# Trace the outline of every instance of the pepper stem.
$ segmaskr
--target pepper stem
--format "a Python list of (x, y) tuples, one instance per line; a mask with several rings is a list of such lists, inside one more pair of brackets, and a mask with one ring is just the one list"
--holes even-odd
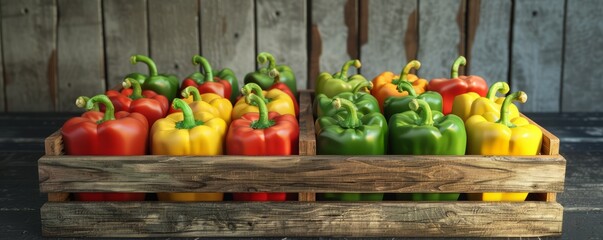
[(245, 95), (249, 95), (253, 93), (257, 94), (259, 98), (263, 100), (264, 103), (268, 103), (268, 100), (264, 97), (262, 88), (258, 85), (255, 83), (247, 83), (241, 90), (242, 94)]
[(361, 89), (365, 88), (369, 90), (371, 90), (373, 87), (373, 83), (369, 81), (362, 81), (362, 82), (358, 84), (352, 89), (352, 93), (354, 94), (358, 93)]
[[(419, 113), (421, 118), (418, 124), (419, 126), (423, 126), (426, 125), (430, 126), (434, 124), (432, 112), (430, 107), (428, 103), (425, 101), (421, 99), (413, 99), (409, 104), (410, 109)], [(421, 109), (423, 110), (419, 112), (420, 108)]]
[(132, 78), (126, 78), (122, 83), (122, 87), (125, 88), (133, 88), (133, 91), (129, 98), (134, 100), (138, 99), (143, 98), (142, 93), (142, 89), (140, 83), (136, 80)]
[(406, 64), (402, 71), (398, 80), (399, 81), (408, 81), (408, 75), (411, 69), (416, 69), (416, 70), (420, 69), (421, 65), (421, 63), (417, 60), (413, 60)]
[(276, 63), (275, 59), (273, 55), (267, 52), (262, 52), (258, 54), (257, 58), (257, 62), (261, 65), (266, 64), (264, 63), (268, 62), (268, 66), (265, 68), (269, 70), (276, 68)]
[(417, 96), (416, 92), (415, 92), (414, 88), (410, 82), (406, 81), (399, 81), (398, 86), (397, 84), (397, 89), (400, 93), (405, 91), (408, 92), (409, 96)]
[(213, 74), (211, 66), (207, 60), (207, 59), (199, 55), (195, 55), (192, 59), (193, 65), (201, 65), (204, 73), (205, 73), (205, 82), (213, 82), (214, 80)]
[(356, 68), (360, 68), (361, 67), (361, 63), (360, 60), (356, 59), (357, 60), (350, 60), (344, 63), (344, 64), (342, 67), (338, 77), (340, 79), (347, 79), (349, 69), (352, 65)]
[(88, 100), (86, 104), (86, 109), (91, 110), (96, 106), (98, 107), (98, 104), (102, 104), (105, 105), (105, 112), (102, 119), (97, 122), (98, 124), (102, 123), (106, 121), (115, 120), (114, 106), (110, 100), (106, 95), (96, 95)]
[(142, 55), (133, 55), (135, 56), (131, 56), (130, 60), (131, 64), (136, 64), (137, 62), (141, 62), (145, 63), (148, 67), (150, 75), (151, 76), (157, 76), (158, 74), (157, 68), (156, 65), (152, 59), (146, 56)]
[(525, 103), (526, 102), (528, 97), (526, 93), (522, 91), (518, 91), (518, 92), (513, 93), (506, 97), (501, 107), (500, 114), (500, 119), (496, 122), (502, 124), (510, 128), (516, 127), (516, 125), (512, 123), (511, 124), (510, 113), (509, 108), (513, 101), (517, 101), (521, 103)]
[[(82, 108), (86, 108), (86, 105), (90, 98), (86, 96), (79, 96), (76, 100), (75, 104), (76, 104), (77, 107)], [(91, 110), (94, 111), (100, 111), (98, 104), (95, 104)]]
[(360, 120), (357, 115), (357, 107), (350, 101), (346, 99), (339, 98), (335, 98), (332, 102), (333, 105), (335, 109), (339, 109), (344, 108), (348, 113), (343, 121), (339, 122), (340, 126), (344, 128), (356, 128), (360, 126), (361, 126), (361, 124)]
[(270, 127), (274, 125), (275, 123), (274, 121), (269, 119), (269, 114), (268, 109), (265, 102), (264, 101), (261, 96), (251, 93), (250, 94), (246, 94), (245, 99), (246, 103), (248, 104), (257, 106), (259, 110), (259, 119), (255, 121), (252, 122), (250, 127), (254, 129), (265, 129)]
[(192, 95), (193, 97), (193, 101), (198, 102), (196, 101), (201, 101), (202, 99), (199, 91), (198, 88), (197, 88), (193, 86), (187, 86), (181, 93), (182, 97), (187, 98)]
[(504, 95), (510, 91), (510, 89), (509, 85), (505, 82), (496, 82), (490, 87), (486, 96), (489, 100), (494, 101), (496, 100), (496, 93), (498, 92)]
[(459, 68), (461, 65), (464, 66), (466, 65), (466, 58), (463, 56), (459, 56), (454, 62), (451, 69), (451, 79), (457, 78), (458, 76), (458, 72)]
[(181, 110), (183, 114), (183, 120), (179, 122), (176, 123), (176, 128), (181, 129), (191, 129), (199, 125), (201, 125), (204, 123), (201, 121), (197, 121), (195, 120), (193, 112), (189, 105), (183, 100), (181, 99), (175, 98), (173, 101), (172, 105), (174, 109)]
[(277, 69), (273, 68), (275, 69), (270, 70), (268, 74), (270, 78), (271, 77), (274, 78), (273, 84), (277, 84), (280, 83), (280, 73)]

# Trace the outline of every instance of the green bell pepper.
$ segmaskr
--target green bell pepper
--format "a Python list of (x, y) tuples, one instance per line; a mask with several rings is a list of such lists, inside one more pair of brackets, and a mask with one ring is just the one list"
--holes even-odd
[[(410, 155), (465, 155), (466, 143), (467, 138), (463, 120), (458, 116), (451, 114), (444, 116), (440, 111), (432, 111), (429, 105), (426, 101), (419, 99), (412, 99), (409, 104), (412, 111), (394, 114), (389, 121), (389, 141), (390, 145), (389, 150), (389, 154)], [(453, 201), (457, 200), (460, 193), (402, 193), (395, 196), (400, 200), (404, 200)]]
[[(360, 90), (365, 88), (372, 89), (372, 82), (366, 81), (359, 84), (350, 92), (344, 92), (336, 95), (334, 98), (339, 98), (349, 100), (355, 105), (360, 113), (364, 114), (368, 114), (372, 112), (380, 112), (379, 106), (376, 98), (370, 94), (366, 92)], [(339, 111), (334, 108), (332, 102), (333, 98), (330, 98), (323, 94), (318, 94), (315, 98), (313, 106), (316, 117), (326, 116), (324, 115), (330, 116), (334, 115)]]
[(157, 93), (166, 97), (171, 102), (177, 95), (179, 84), (179, 79), (174, 75), (162, 74), (158, 74), (157, 68), (153, 60), (147, 56), (141, 55), (135, 55), (130, 58), (132, 64), (135, 64), (139, 62), (143, 62), (148, 66), (149, 70), (149, 75), (144, 81), (142, 85), (142, 89), (147, 90), (151, 90)]
[(360, 74), (356, 74), (350, 77), (346, 76), (351, 65), (357, 68), (361, 68), (361, 62), (358, 60), (350, 60), (345, 63), (342, 67), (341, 71), (332, 75), (330, 73), (326, 72), (321, 73), (318, 77), (315, 92), (316, 95), (323, 94), (330, 98), (334, 97), (338, 94), (345, 92), (352, 92), (355, 87), (360, 84), (368, 80), (361, 75)]
[(384, 115), (387, 120), (393, 115), (397, 113), (402, 113), (410, 110), (409, 103), (414, 99), (420, 99), (426, 101), (432, 110), (442, 112), (442, 96), (438, 92), (430, 91), (425, 92), (419, 95), (417, 95), (411, 83), (406, 81), (399, 81), (397, 85), (398, 87), (398, 92), (402, 92), (407, 91), (409, 95), (405, 96), (394, 96), (386, 98), (384, 105)]
[[(317, 154), (322, 155), (380, 155), (385, 154), (387, 147), (387, 122), (381, 113), (375, 112), (360, 116), (357, 113), (357, 109), (351, 101), (339, 98), (335, 98), (332, 103), (336, 109), (343, 108), (347, 113), (344, 119), (332, 116), (324, 116), (317, 119), (316, 124), (320, 130), (317, 134), (316, 143)], [(351, 201), (379, 201), (383, 199), (383, 193), (322, 193), (318, 195), (319, 199), (328, 200)]]
[(268, 66), (265, 68), (261, 68), (253, 72), (247, 74), (244, 79), (244, 84), (251, 83), (255, 83), (259, 85), (263, 90), (268, 90), (274, 83), (274, 78), (270, 76), (270, 72), (275, 69), (279, 72), (280, 82), (286, 84), (287, 86), (296, 97), (298, 96), (296, 83), (296, 79), (293, 70), (289, 66), (283, 65), (276, 65), (275, 57), (271, 54), (266, 52), (261, 52), (257, 57), (257, 61), (261, 66), (268, 61)]

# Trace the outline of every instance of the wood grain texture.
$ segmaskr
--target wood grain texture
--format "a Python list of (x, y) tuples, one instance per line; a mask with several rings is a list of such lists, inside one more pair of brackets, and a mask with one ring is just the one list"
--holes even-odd
[(107, 89), (117, 86), (121, 86), (124, 77), (130, 73), (136, 72), (148, 74), (148, 68), (142, 64), (131, 65), (129, 60), (132, 55), (149, 55), (149, 45), (147, 15), (147, 0), (103, 0), (104, 30), (104, 34), (105, 50), (106, 54), (105, 59), (107, 83)]
[[(465, 0), (444, 1), (432, 0), (419, 1), (419, 41), (418, 60), (422, 63), (422, 67), (420, 71), (420, 76), (428, 80), (435, 78), (446, 78), (450, 77), (450, 69), (455, 59), (460, 55), (464, 55), (465, 35), (464, 23), (465, 13)], [(460, 68), (459, 73), (464, 76), (464, 68)]]
[(561, 233), (563, 209), (559, 204), (542, 202), (508, 203), (459, 202), (453, 203), (380, 202), (371, 204), (342, 202), (331, 203), (323, 202), (304, 203), (294, 202), (258, 202), (236, 203), (221, 202), (211, 203), (162, 203), (158, 202), (116, 203), (103, 202), (95, 203), (71, 203), (45, 203), (41, 209), (42, 227), (42, 234), (47, 237), (168, 237), (260, 237), (392, 237), (396, 236), (431, 237), (441, 236), (454, 237), (516, 237), (555, 236)]
[[(4, 58), (0, 57), (0, 112), (4, 112), (6, 108), (5, 103), (5, 98), (6, 94), (5, 91), (4, 68), (3, 63), (3, 59)], [(2, 31), (0, 29), (0, 43), (1, 43), (2, 35)], [(0, 45), (0, 56), (2, 56), (2, 49), (1, 44)], [(2, 6), (2, 4), (0, 2), (0, 9)], [(1, 9), (0, 11), (1, 14)], [(1, 22), (0, 24), (1, 27)], [(1, 21), (1, 17), (0, 20)]]
[(102, 32), (101, 4), (100, 0), (88, 1), (90, 0), (58, 0), (58, 7), (59, 14), (58, 29), (58, 111), (81, 111), (75, 104), (75, 100), (80, 96), (92, 96), (103, 93), (106, 89), (105, 80), (104, 55), (104, 50)]
[[(41, 192), (115, 191), (122, 192), (255, 192), (411, 192), (557, 192), (562, 191), (566, 160), (561, 156), (446, 156), (373, 156), (367, 157), (318, 155), (314, 156), (223, 156), (217, 157), (185, 156), (181, 157), (146, 155), (133, 158), (113, 156), (44, 156), (38, 161)], [(354, 176), (352, 182), (350, 176)]]
[(296, 77), (298, 89), (307, 89), (308, 76), (307, 29), (307, 4), (306, 0), (291, 0), (287, 1), (271, 0), (256, 0), (256, 15), (257, 53), (264, 52), (269, 52), (274, 55), (277, 64), (290, 66), (293, 70)]
[[(374, 1), (365, 1), (368, 12), (368, 18), (361, 18), (361, 21), (367, 21), (366, 29), (360, 29), (367, 32), (361, 34), (367, 37), (365, 42), (361, 45), (361, 53), (362, 67), (360, 71), (367, 79), (371, 80), (383, 72), (388, 71), (399, 74), (407, 63), (416, 58), (416, 47), (418, 42), (417, 21), (417, 14), (418, 10), (417, 1), (411, 0), (384, 0)], [(415, 52), (409, 56), (408, 50)], [(421, 74), (426, 71), (420, 70)], [(419, 74), (419, 76), (424, 77), (423, 75)]]
[(44, 143), (45, 147), (45, 155), (54, 156), (62, 155), (63, 153), (63, 147), (62, 136), (60, 131), (56, 131), (45, 139)]
[(255, 60), (256, 62), (254, 20), (255, 16), (253, 0), (201, 0), (200, 5), (201, 19), (200, 28), (201, 50), (203, 56), (208, 59), (214, 69), (231, 68), (235, 73), (239, 81), (239, 86), (243, 86), (243, 81), (244, 77), (247, 73), (255, 71)]
[[(302, 90), (299, 95), (300, 109), (299, 124), (300, 128), (299, 145), (299, 155), (316, 155), (316, 142), (314, 126), (314, 120), (312, 114), (312, 103), (311, 92), (306, 90)], [(298, 194), (298, 201), (316, 201), (316, 192), (303, 192)]]
[(56, 91), (57, 87), (56, 66), (56, 39), (57, 11), (56, 0), (27, 0), (21, 1), (1, 0), (2, 20), (2, 35), (4, 78), (6, 103), (6, 111), (55, 111), (57, 99)]
[(564, 0), (541, 1), (533, 0), (516, 1), (514, 7), (512, 60), (511, 65), (511, 90), (516, 91), (521, 90), (526, 92), (529, 100), (523, 104), (517, 104), (521, 111), (527, 111), (551, 112), (559, 111), (560, 101), (559, 97), (561, 78), (563, 36)]
[(599, 66), (603, 65), (603, 49), (599, 46), (603, 46), (603, 16), (601, 13), (603, 10), (603, 4), (601, 1), (589, 0), (582, 0), (580, 1), (567, 1), (565, 29), (565, 49), (563, 70), (562, 105), (561, 110), (565, 112), (588, 111), (588, 112), (603, 111), (603, 106), (600, 104), (592, 104), (601, 102), (603, 99), (603, 95), (599, 94), (603, 91), (603, 86), (597, 76), (603, 75), (603, 69)]
[(468, 50), (466, 54), (468, 62), (467, 67), (469, 75), (477, 75), (483, 77), (487, 82), (489, 86), (496, 82), (503, 81), (508, 83), (509, 71), (509, 61), (510, 51), (512, 0), (506, 0), (485, 1), (479, 0), (468, 0), (469, 7), (468, 18), (468, 33), (467, 40)]
[(181, 82), (187, 76), (194, 72), (198, 71), (199, 67), (193, 65), (191, 60), (194, 55), (200, 53), (199, 34), (199, 5), (197, 0), (175, 0), (171, 1), (153, 0), (148, 0), (149, 32), (149, 44), (150, 48), (149, 53), (157, 65), (159, 73), (165, 73), (177, 75)]
[[(311, 87), (313, 87), (317, 77), (321, 72), (325, 72), (334, 73), (339, 71), (343, 63), (352, 59), (357, 59), (359, 55), (357, 41), (358, 37), (357, 16), (357, 0), (336, 0), (338, 1), (327, 0), (311, 1), (312, 27), (311, 37), (313, 40), (311, 47), (310, 75), (308, 78), (311, 83)], [(357, 73), (356, 69), (351, 67), (349, 75)]]

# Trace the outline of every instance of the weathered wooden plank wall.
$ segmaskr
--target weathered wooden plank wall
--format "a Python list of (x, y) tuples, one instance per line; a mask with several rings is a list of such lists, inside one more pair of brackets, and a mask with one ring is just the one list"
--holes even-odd
[(603, 2), (592, 0), (522, 0), (458, 0), (448, 1), (426, 0), (339, 0), (335, 1), (313, 0), (280, 1), (274, 0), (178, 0), (169, 2), (156, 0), (101, 0), (89, 1), (67, 0), (0, 0), (1, 21), (0, 111), (74, 111), (73, 100), (76, 96), (100, 93), (119, 84), (124, 75), (133, 72), (148, 72), (143, 64), (130, 65), (129, 57), (134, 54), (148, 55), (155, 59), (160, 72), (176, 74), (182, 79), (200, 68), (191, 64), (193, 54), (202, 54), (217, 68), (233, 68), (241, 84), (245, 75), (256, 68), (255, 56), (264, 50), (274, 54), (278, 63), (292, 66), (298, 78), (298, 88), (313, 88), (315, 78), (321, 71), (336, 72), (347, 59), (361, 59), (363, 67), (350, 73), (360, 72), (369, 80), (384, 71), (399, 72), (406, 62), (416, 58), (423, 63), (418, 75), (427, 79), (449, 76), (451, 63), (459, 55), (466, 55), (468, 63), (461, 73), (483, 76), (488, 82), (505, 81), (510, 83), (513, 91), (522, 90), (528, 93), (529, 101), (521, 106), (522, 111), (548, 112), (567, 111), (602, 111), (603, 107), (589, 103), (603, 100), (599, 92), (603, 87), (594, 77), (601, 74), (603, 22), (598, 13), (603, 7)]

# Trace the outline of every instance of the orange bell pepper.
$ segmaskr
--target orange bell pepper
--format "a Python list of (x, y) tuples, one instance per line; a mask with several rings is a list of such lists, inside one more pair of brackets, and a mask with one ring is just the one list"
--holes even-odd
[(396, 75), (392, 72), (387, 71), (382, 73), (376, 77), (372, 80), (373, 86), (371, 93), (378, 101), (381, 112), (383, 112), (384, 103), (387, 98), (393, 96), (407, 96), (408, 92), (404, 91), (400, 93), (397, 88), (399, 81), (407, 81), (412, 83), (414, 89), (416, 94), (420, 94), (426, 91), (426, 88), (429, 82), (425, 79), (419, 78), (417, 75), (409, 73), (412, 68), (418, 70), (421, 66), (420, 62), (416, 60), (412, 60), (406, 65), (400, 75)]

